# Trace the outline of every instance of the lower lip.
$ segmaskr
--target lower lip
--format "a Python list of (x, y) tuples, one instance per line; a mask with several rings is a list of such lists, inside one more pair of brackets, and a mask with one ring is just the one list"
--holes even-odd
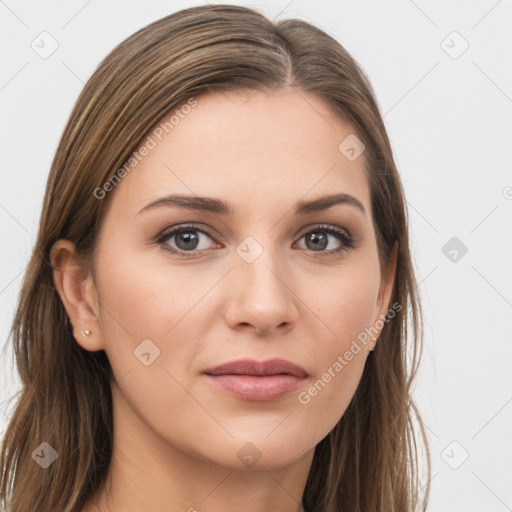
[(206, 374), (210, 381), (214, 385), (223, 391), (242, 400), (259, 401), (273, 401), (288, 395), (299, 388), (305, 379), (299, 377), (287, 374), (264, 376), (255, 376), (230, 374), (224, 375), (212, 375)]

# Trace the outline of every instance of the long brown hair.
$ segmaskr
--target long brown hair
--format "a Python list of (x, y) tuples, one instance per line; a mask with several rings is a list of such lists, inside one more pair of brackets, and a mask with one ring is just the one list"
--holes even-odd
[[(59, 144), (49, 174), (37, 240), (26, 271), (10, 336), (22, 385), (2, 446), (0, 491), (11, 512), (79, 512), (85, 500), (104, 483), (112, 451), (113, 435), (111, 386), (112, 372), (106, 353), (85, 351), (74, 339), (71, 326), (53, 282), (48, 252), (55, 241), (62, 238), (72, 241), (86, 262), (95, 248), (98, 230), (112, 193), (98, 200), (98, 192), (119, 171), (159, 119), (185, 100), (213, 91), (250, 89), (271, 92), (286, 86), (327, 100), (342, 121), (348, 122), (366, 148), (364, 155), (381, 268), (385, 269), (393, 244), (398, 241), (397, 267), (391, 302), (402, 306), (391, 321), (385, 323), (375, 349), (368, 357), (358, 389), (339, 423), (316, 447), (302, 502), (309, 512), (403, 512), (426, 508), (429, 493), (430, 461), (427, 436), (419, 414), (411, 398), (411, 386), (419, 364), (423, 333), (421, 310), (409, 248), (407, 215), (403, 191), (383, 121), (371, 86), (363, 70), (337, 41), (312, 24), (294, 19), (272, 22), (256, 10), (237, 6), (207, 5), (182, 10), (149, 24), (121, 43), (103, 60), (85, 86), (74, 107)], [(58, 453), (57, 462), (44, 469), (33, 461), (33, 452), (45, 441)], [(422, 490), (420, 482), (418, 439), (425, 449), (428, 473)]]

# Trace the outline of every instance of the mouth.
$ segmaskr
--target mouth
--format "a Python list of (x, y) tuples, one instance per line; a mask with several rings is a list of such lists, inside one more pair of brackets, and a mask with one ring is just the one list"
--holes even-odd
[(307, 373), (301, 366), (283, 359), (274, 359), (261, 362), (250, 359), (242, 359), (222, 364), (212, 368), (207, 369), (204, 373), (211, 375), (238, 375), (261, 376), (268, 376), (284, 374), (302, 378), (306, 377)]
[(246, 359), (227, 363), (205, 370), (205, 374), (211, 383), (218, 389), (230, 395), (243, 400), (258, 401), (273, 401), (284, 397), (290, 394), (301, 386), (309, 374), (300, 366), (282, 359), (276, 359), (260, 362), (253, 360)]

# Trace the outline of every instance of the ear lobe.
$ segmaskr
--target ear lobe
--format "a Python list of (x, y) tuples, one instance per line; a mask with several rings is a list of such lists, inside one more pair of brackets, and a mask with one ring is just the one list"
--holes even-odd
[[(50, 259), (53, 270), (53, 281), (73, 327), (73, 334), (78, 343), (86, 350), (94, 351), (102, 349), (98, 318), (95, 312), (96, 300), (96, 291), (91, 272), (81, 266), (78, 260), (75, 246), (71, 241), (61, 239), (54, 243), (50, 251)], [(82, 331), (90, 331), (89, 335), (83, 336)]]

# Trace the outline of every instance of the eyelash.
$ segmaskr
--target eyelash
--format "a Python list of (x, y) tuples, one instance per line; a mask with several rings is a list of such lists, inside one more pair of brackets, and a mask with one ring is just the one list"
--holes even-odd
[[(167, 229), (160, 233), (156, 239), (156, 243), (161, 244), (163, 249), (178, 257), (187, 258), (194, 258), (210, 250), (204, 250), (182, 251), (170, 248), (165, 243), (175, 235), (187, 231), (196, 231), (206, 235), (213, 239), (212, 235), (207, 231), (192, 223)], [(312, 233), (323, 232), (330, 234), (337, 238), (342, 244), (339, 249), (328, 251), (318, 251), (318, 254), (329, 256), (346, 252), (355, 247), (355, 243), (352, 237), (347, 231), (330, 225), (321, 224), (305, 232), (300, 236), (299, 240), (305, 236)], [(311, 251), (309, 252), (317, 253), (317, 251)]]

